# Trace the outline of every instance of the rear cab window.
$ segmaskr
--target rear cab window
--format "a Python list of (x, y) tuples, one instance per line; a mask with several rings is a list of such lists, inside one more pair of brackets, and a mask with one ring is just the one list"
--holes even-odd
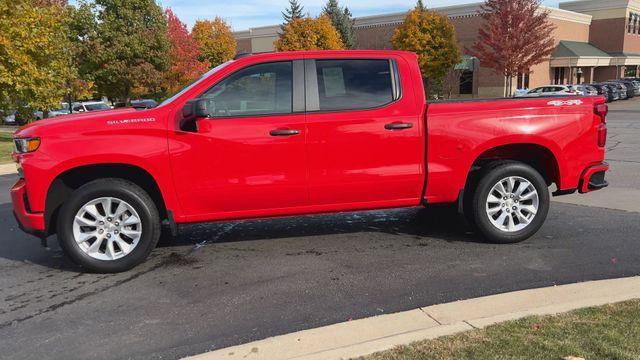
[(382, 107), (399, 99), (399, 81), (393, 61), (388, 59), (343, 59), (339, 60), (315, 60), (315, 71), (317, 78), (317, 85), (312, 83), (307, 86), (317, 86), (317, 92), (318, 100), (317, 109), (308, 109), (312, 111), (339, 111), (362, 110)]

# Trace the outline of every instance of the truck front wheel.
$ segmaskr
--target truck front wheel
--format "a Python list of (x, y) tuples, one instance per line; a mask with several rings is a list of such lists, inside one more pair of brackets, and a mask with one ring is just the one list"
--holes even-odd
[(75, 262), (90, 271), (105, 273), (112, 273), (126, 271), (145, 261), (158, 242), (161, 230), (158, 211), (153, 201), (145, 191), (135, 184), (124, 180), (111, 178), (93, 181), (84, 185), (72, 193), (71, 197), (63, 204), (58, 217), (58, 241), (65, 254)]
[(491, 242), (504, 244), (521, 242), (533, 236), (543, 225), (548, 213), (550, 204), (550, 197), (546, 183), (542, 176), (533, 168), (523, 163), (515, 162), (506, 162), (485, 172), (478, 183), (474, 196), (471, 210), (474, 224), (484, 238)]

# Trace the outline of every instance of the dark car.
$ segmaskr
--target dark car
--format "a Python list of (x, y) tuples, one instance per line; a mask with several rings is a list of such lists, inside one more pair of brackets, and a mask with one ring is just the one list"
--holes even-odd
[(615, 100), (614, 97), (612, 90), (607, 86), (602, 84), (590, 84), (589, 86), (597, 90), (597, 94), (605, 97), (607, 102), (611, 102)]
[(619, 99), (622, 100), (627, 100), (629, 97), (630, 92), (632, 95), (633, 91), (629, 91), (627, 87), (620, 83), (616, 82), (607, 82), (603, 84), (611, 87), (615, 87), (618, 90), (619, 94)]
[(131, 106), (137, 109), (149, 109), (154, 108), (158, 106), (158, 104), (155, 100), (151, 99), (144, 99), (142, 100), (132, 100), (131, 102)]
[(640, 96), (640, 85), (636, 82), (629, 80), (619, 80), (619, 82), (626, 86), (631, 92), (633, 95), (630, 97)]

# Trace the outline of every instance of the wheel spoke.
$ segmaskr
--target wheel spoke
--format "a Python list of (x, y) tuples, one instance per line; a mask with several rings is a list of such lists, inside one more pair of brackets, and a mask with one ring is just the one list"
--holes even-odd
[(95, 219), (98, 220), (101, 216), (96, 206), (94, 205), (89, 205), (84, 207), (84, 210)]
[(106, 237), (102, 236), (99, 236), (89, 248), (88, 248), (86, 252), (89, 254), (94, 254), (98, 253), (101, 246)]
[(503, 210), (501, 206), (497, 206), (492, 208), (487, 209), (487, 211), (490, 216), (493, 216)]
[(505, 219), (506, 221), (507, 213), (505, 212), (503, 212), (498, 218), (496, 221), (496, 222), (499, 226), (500, 227), (504, 227)]
[(76, 238), (76, 242), (79, 244), (81, 244), (92, 238), (97, 237), (97, 232), (95, 231), (91, 231), (93, 232), (82, 233)]
[(105, 216), (110, 216), (111, 214), (111, 209), (112, 199), (110, 198), (103, 198), (101, 202), (103, 208), (105, 212)]
[(520, 196), (520, 199), (523, 200), (529, 200), (537, 196), (537, 192), (536, 191), (532, 191), (524, 195)]
[(135, 239), (141, 235), (141, 231), (135, 230), (123, 229), (121, 233), (126, 236), (130, 238)]
[(528, 225), (530, 222), (528, 218), (520, 211), (517, 211), (516, 214), (520, 223), (523, 224)]
[(507, 187), (506, 189), (508, 193), (513, 193), (515, 186), (515, 180), (513, 177), (509, 177), (507, 180)]
[(532, 205), (524, 205), (526, 206), (521, 206), (522, 211), (523, 210), (525, 210), (529, 213), (533, 215), (536, 215), (537, 213), (537, 208)]
[(505, 188), (502, 182), (499, 182), (494, 188), (494, 190), (498, 192), (503, 198), (508, 192)]
[(124, 227), (125, 226), (129, 226), (136, 225), (140, 224), (140, 221), (136, 216), (132, 215), (123, 222)]
[(128, 254), (131, 250), (131, 245), (130, 245), (126, 242), (120, 238), (116, 238), (115, 241), (118, 245), (123, 254)]
[(76, 216), (75, 221), (81, 226), (93, 227), (95, 226), (97, 222), (95, 221), (89, 220), (85, 218), (78, 216)]
[(520, 197), (523, 193), (525, 191), (529, 188), (530, 184), (531, 183), (526, 182), (522, 181), (524, 182), (521, 182), (518, 188), (515, 193), (515, 196)]
[(487, 201), (489, 202), (487, 203), (496, 203), (500, 204), (502, 200), (502, 199), (499, 198), (492, 194), (490, 194)]
[(127, 207), (124, 202), (119, 202), (119, 203), (114, 213), (114, 218), (118, 219), (128, 210)]
[(512, 214), (508, 214), (507, 219), (508, 220), (507, 224), (507, 228), (509, 231), (513, 231), (515, 227), (515, 223)]
[(115, 257), (115, 251), (114, 244), (112, 240), (108, 240), (105, 253), (110, 259), (114, 259)]

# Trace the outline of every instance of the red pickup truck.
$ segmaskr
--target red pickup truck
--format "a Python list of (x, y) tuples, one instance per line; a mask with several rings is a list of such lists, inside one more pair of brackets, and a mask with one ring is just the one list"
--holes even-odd
[(607, 186), (605, 155), (607, 105), (603, 97), (572, 97), (462, 101), (427, 104), (416, 54), (390, 51), (319, 51), (250, 55), (222, 64), (153, 110), (120, 109), (57, 117), (27, 125), (15, 133), (15, 155), (21, 178), (11, 190), (15, 216), (23, 230), (44, 238), (55, 233), (63, 250), (74, 261), (94, 272), (122, 272), (144, 261), (157, 244), (163, 223), (174, 235), (179, 224), (225, 220), (419, 206), (445, 203), (456, 204), (487, 241), (510, 244), (525, 240), (537, 232), (545, 221), (550, 205), (549, 185), (556, 184), (556, 195), (597, 190)]

